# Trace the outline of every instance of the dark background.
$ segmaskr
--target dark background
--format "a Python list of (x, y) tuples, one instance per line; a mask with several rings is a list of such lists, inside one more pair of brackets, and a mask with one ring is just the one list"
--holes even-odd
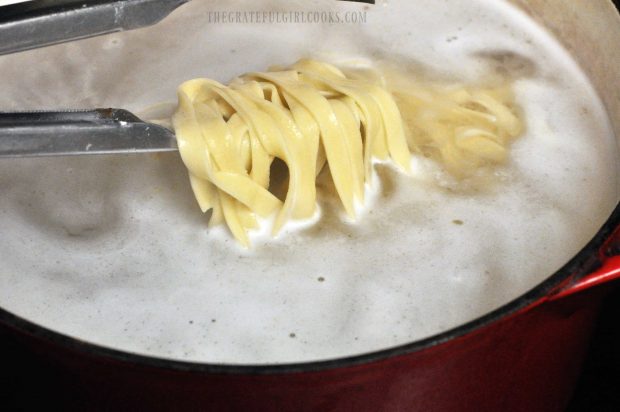
[[(571, 403), (567, 412), (612, 412), (620, 411), (620, 288), (617, 288), (608, 296), (603, 306), (585, 363)], [(0, 333), (0, 410), (11, 410), (55, 409), (54, 405), (65, 404), (72, 394), (67, 390), (60, 390), (54, 386), (56, 374), (45, 362), (38, 359), (26, 349), (20, 346), (11, 338)], [(618, 7), (620, 0), (613, 0)], [(620, 84), (612, 86), (620, 87)]]
[(603, 306), (590, 347), (589, 353), (584, 365), (583, 370), (568, 411), (573, 412), (589, 411), (593, 412), (620, 411), (620, 289), (616, 283), (616, 288), (607, 298)]

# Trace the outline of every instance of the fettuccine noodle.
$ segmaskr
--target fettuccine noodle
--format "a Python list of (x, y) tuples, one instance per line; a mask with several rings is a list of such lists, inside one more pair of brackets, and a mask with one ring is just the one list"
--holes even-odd
[[(181, 84), (178, 94), (179, 104), (172, 121), (182, 158), (189, 171), (191, 186), (202, 211), (213, 210), (210, 225), (225, 222), (237, 240), (244, 246), (249, 246), (248, 230), (258, 228), (258, 218), (277, 214), (272, 233), (277, 234), (288, 220), (312, 218), (316, 208), (316, 176), (327, 164), (338, 195), (347, 214), (354, 219), (356, 203), (364, 203), (364, 186), (371, 179), (373, 159), (389, 159), (405, 172), (409, 170), (411, 151), (436, 150), (448, 170), (454, 173), (489, 162), (500, 162), (505, 160), (508, 140), (520, 133), (521, 123), (501, 99), (507, 98), (487, 91), (472, 92), (462, 89), (448, 93), (419, 89), (390, 92), (381, 76), (349, 76), (330, 64), (304, 59), (289, 68), (243, 75), (226, 86), (210, 79), (195, 79)], [(288, 189), (283, 202), (269, 191), (271, 165), (276, 157), (285, 163), (289, 172)]]

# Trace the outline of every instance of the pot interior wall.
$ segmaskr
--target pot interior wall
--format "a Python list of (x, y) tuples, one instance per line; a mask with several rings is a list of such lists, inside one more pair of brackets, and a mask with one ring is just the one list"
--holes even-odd
[(605, 105), (617, 140), (620, 141), (620, 88), (616, 86), (620, 78), (620, 15), (612, 2), (608, 0), (574, 1), (552, 0), (511, 0), (542, 25), (552, 32), (555, 36), (569, 51), (589, 78), (599, 94)]

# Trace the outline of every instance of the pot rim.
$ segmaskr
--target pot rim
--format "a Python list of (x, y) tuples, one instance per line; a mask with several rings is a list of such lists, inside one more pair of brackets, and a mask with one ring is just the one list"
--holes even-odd
[(128, 364), (172, 371), (209, 374), (246, 375), (271, 375), (312, 372), (351, 367), (385, 360), (426, 350), (469, 334), (506, 318), (549, 296), (566, 281), (572, 278), (579, 279), (597, 268), (601, 264), (599, 256), (601, 249), (616, 229), (620, 227), (620, 201), (607, 220), (588, 243), (562, 267), (549, 277), (527, 292), (492, 311), (475, 319), (445, 331), (420, 340), (388, 348), (356, 355), (325, 360), (276, 364), (215, 364), (162, 358), (119, 350), (84, 341), (52, 330), (13, 314), (0, 307), (0, 326), (5, 325), (21, 333), (66, 349), (101, 359), (105, 359)]

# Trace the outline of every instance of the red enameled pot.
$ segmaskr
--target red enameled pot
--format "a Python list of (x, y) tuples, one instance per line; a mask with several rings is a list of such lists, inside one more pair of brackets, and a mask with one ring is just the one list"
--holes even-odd
[[(71, 407), (83, 409), (128, 409), (151, 410), (171, 409), (277, 411), (547, 411), (562, 411), (569, 401), (602, 299), (620, 277), (620, 212), (619, 205), (605, 224), (584, 249), (561, 269), (528, 293), (483, 317), (433, 337), (388, 350), (330, 361), (272, 366), (225, 366), (171, 361), (130, 354), (93, 345), (50, 331), (0, 309), (0, 327), (62, 370), (63, 387), (71, 388)], [(606, 105), (616, 133), (620, 137), (620, 93), (615, 86), (620, 78), (620, 20), (610, 1), (518, 0), (518, 4), (557, 35), (588, 73)]]

